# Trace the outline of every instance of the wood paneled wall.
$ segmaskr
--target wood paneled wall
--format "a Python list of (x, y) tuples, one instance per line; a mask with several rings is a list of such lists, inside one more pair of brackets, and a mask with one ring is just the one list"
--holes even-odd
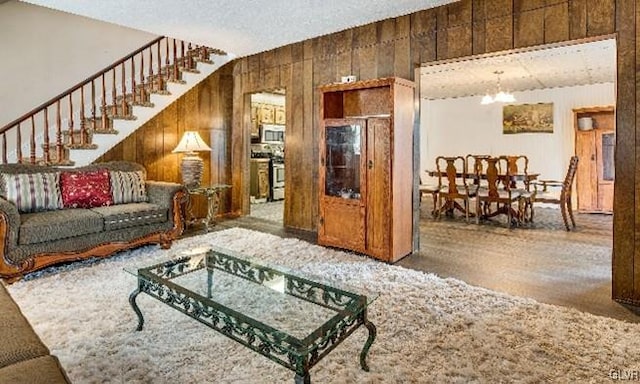
[(225, 197), (222, 209), (234, 214), (246, 214), (249, 210), (250, 93), (281, 88), (286, 89), (286, 109), (287, 113), (285, 227), (315, 230), (318, 217), (317, 181), (318, 171), (318, 117), (319, 113), (318, 86), (339, 80), (341, 76), (351, 74), (361, 79), (396, 76), (414, 80), (415, 69), (420, 63), (611, 34), (616, 34), (618, 46), (616, 179), (614, 205), (613, 297), (619, 301), (640, 306), (640, 194), (635, 194), (640, 185), (640, 156), (636, 134), (640, 109), (636, 107), (636, 94), (640, 88), (636, 84), (636, 63), (639, 52), (636, 36), (639, 25), (640, 0), (462, 0), (452, 4), (319, 37), (236, 60), (209, 78), (104, 156), (101, 160), (124, 159), (138, 161), (147, 167), (151, 179), (178, 181), (179, 156), (170, 154), (185, 129), (198, 129), (213, 147), (207, 175), (210, 180), (231, 183), (232, 189)]
[[(190, 90), (133, 133), (128, 137), (96, 161), (101, 162), (116, 160), (125, 160), (137, 162), (144, 165), (147, 170), (147, 179), (154, 180), (180, 182), (179, 166), (182, 154), (171, 154), (186, 130), (196, 130), (212, 149), (211, 153), (199, 153), (204, 160), (205, 167), (202, 184), (213, 183), (231, 184), (230, 141), (233, 87), (232, 82), (232, 64), (227, 64)], [(206, 199), (201, 196), (195, 196), (193, 212), (199, 217), (206, 217)], [(231, 195), (230, 191), (225, 191), (220, 202), (220, 212), (230, 212)]]
[(396, 76), (414, 80), (414, 69), (422, 63), (616, 33), (618, 44), (617, 136), (614, 232), (613, 296), (620, 301), (640, 305), (640, 247), (636, 247), (640, 233), (640, 194), (634, 193), (639, 186), (636, 175), (640, 170), (640, 151), (636, 151), (636, 120), (640, 111), (636, 106), (636, 58), (638, 54), (636, 32), (640, 0), (462, 0), (452, 4), (319, 37), (237, 60), (233, 72), (233, 126), (231, 134), (232, 210), (240, 215), (249, 211), (248, 153), (249, 149), (248, 94), (278, 88), (286, 89), (287, 116), (285, 226), (315, 231), (318, 215), (317, 183), (318, 165), (318, 85), (339, 81), (340, 76), (352, 74), (361, 79)]

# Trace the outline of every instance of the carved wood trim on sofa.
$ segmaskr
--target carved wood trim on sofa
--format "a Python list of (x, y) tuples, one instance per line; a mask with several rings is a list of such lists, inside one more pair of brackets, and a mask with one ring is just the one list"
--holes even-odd
[(129, 241), (105, 242), (92, 247), (81, 250), (62, 252), (51, 252), (36, 254), (16, 265), (7, 259), (9, 227), (7, 215), (0, 212), (0, 244), (2, 244), (0, 262), (0, 276), (9, 284), (21, 279), (26, 274), (59, 263), (71, 261), (77, 261), (94, 257), (107, 257), (117, 252), (149, 244), (159, 244), (162, 249), (167, 249), (171, 247), (173, 240), (179, 237), (185, 229), (185, 209), (186, 193), (183, 189), (173, 195), (173, 227), (167, 231), (153, 232), (141, 237), (135, 238)]

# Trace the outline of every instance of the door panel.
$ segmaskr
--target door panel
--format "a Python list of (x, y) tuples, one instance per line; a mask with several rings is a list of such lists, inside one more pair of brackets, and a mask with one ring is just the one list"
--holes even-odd
[(365, 170), (363, 149), (366, 124), (364, 120), (352, 119), (326, 119), (323, 123), (320, 136), (319, 209), (320, 216), (318, 236), (318, 244), (345, 248), (363, 252), (365, 248), (364, 233), (365, 220), (363, 199), (366, 193), (365, 185), (363, 181)]
[(614, 161), (615, 143), (615, 133), (611, 131), (598, 131), (596, 134), (596, 143), (597, 169), (597, 209), (604, 212), (613, 212), (613, 197), (615, 173)]
[(585, 131), (587, 132), (578, 131), (576, 134), (576, 154), (579, 158), (578, 167), (576, 177), (578, 204), (578, 210), (587, 212), (597, 210), (597, 177), (596, 156), (595, 149), (596, 145), (595, 140), (595, 131)]
[(372, 118), (367, 121), (367, 169), (366, 173), (367, 187), (366, 204), (367, 208), (366, 219), (366, 247), (371, 253), (380, 258), (386, 258), (389, 253), (390, 246), (391, 210), (391, 198), (390, 194), (391, 188), (391, 128), (390, 120), (386, 118)]

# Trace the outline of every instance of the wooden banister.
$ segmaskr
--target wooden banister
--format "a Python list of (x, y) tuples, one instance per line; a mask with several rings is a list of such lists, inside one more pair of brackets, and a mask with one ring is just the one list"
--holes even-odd
[[(168, 81), (180, 81), (180, 70), (194, 69), (191, 62), (194, 54), (203, 59), (208, 55), (208, 48), (201, 51), (198, 46), (193, 50), (190, 42), (185, 53), (185, 42), (162, 36), (155, 39), (82, 81), (0, 128), (1, 161), (6, 164), (8, 160), (22, 162), (44, 164), (70, 164), (64, 155), (68, 154), (67, 149), (91, 149), (96, 147), (89, 139), (96, 130), (107, 132), (114, 128), (108, 124), (113, 119), (134, 119), (132, 105), (150, 106), (149, 95), (154, 92), (167, 94), (166, 85)], [(29, 142), (23, 143), (23, 133), (20, 126), (28, 126), (30, 120)], [(23, 147), (29, 147), (29, 157), (23, 157)], [(62, 131), (63, 115), (66, 119), (66, 131)], [(149, 76), (145, 78), (145, 62), (147, 62)], [(55, 126), (49, 126), (51, 113), (52, 120)], [(180, 56), (178, 56), (178, 44), (180, 44)], [(52, 135), (55, 142), (49, 142)], [(148, 62), (144, 59), (148, 53)], [(9, 160), (7, 150), (11, 156)]]
[(152, 46), (165, 38), (162, 36), (153, 40), (137, 50), (100, 71), (74, 86), (45, 102), (11, 122), (0, 128), (0, 135), (20, 122), (28, 119), (32, 115), (36, 114), (45, 108), (53, 104), (58, 100), (63, 98), (79, 89), (91, 81), (100, 77), (104, 73), (108, 72), (134, 56)]

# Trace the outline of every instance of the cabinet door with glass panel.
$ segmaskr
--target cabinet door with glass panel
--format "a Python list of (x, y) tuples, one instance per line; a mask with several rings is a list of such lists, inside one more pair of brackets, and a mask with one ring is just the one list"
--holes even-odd
[(364, 229), (365, 211), (363, 201), (365, 194), (365, 160), (366, 152), (364, 154), (366, 122), (360, 119), (326, 119), (321, 130), (320, 176), (320, 222), (319, 233), (327, 245), (343, 246), (347, 243), (352, 250), (364, 250), (365, 242)]

